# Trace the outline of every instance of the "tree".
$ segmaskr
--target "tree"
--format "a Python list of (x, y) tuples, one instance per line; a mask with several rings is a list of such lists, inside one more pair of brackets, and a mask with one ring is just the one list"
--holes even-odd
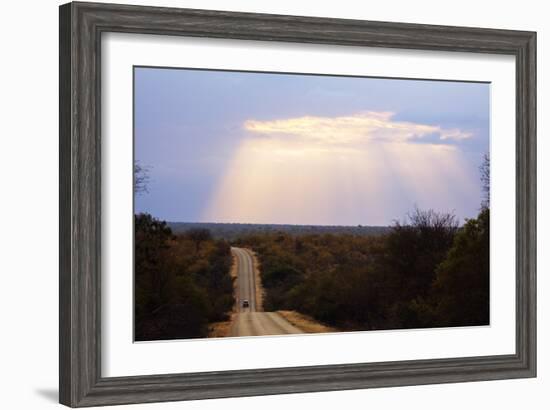
[(489, 208), (490, 204), (490, 158), (488, 153), (485, 153), (483, 157), (482, 163), (479, 168), (480, 172), (480, 178), (482, 185), (482, 195), (483, 193), (482, 202), (482, 209)]
[(456, 237), (452, 247), (446, 258), (437, 269), (437, 276), (434, 285), (434, 296), (436, 303), (436, 314), (439, 324), (451, 326), (482, 325), (489, 324), (489, 237), (490, 225), (488, 209), (483, 209), (477, 218), (468, 220)]
[(135, 218), (135, 257), (134, 261), (135, 277), (135, 304), (136, 340), (145, 340), (156, 337), (159, 321), (159, 312), (164, 311), (164, 307), (170, 304), (172, 295), (173, 281), (173, 276), (167, 263), (167, 252), (169, 248), (169, 241), (172, 236), (171, 231), (164, 222), (158, 221), (148, 214), (137, 214)]
[(151, 310), (166, 302), (170, 278), (169, 273), (166, 268), (166, 251), (168, 248), (168, 241), (172, 236), (172, 232), (165, 222), (157, 220), (148, 214), (137, 214), (135, 218), (135, 267), (136, 281), (142, 283), (148, 294), (144, 303)]
[(191, 229), (187, 231), (185, 235), (188, 239), (192, 240), (195, 244), (195, 252), (198, 253), (200, 249), (201, 244), (212, 239), (211, 231), (207, 229), (198, 228), (194, 229)]
[(405, 299), (412, 295), (424, 294), (429, 288), (435, 276), (435, 268), (445, 257), (447, 252), (451, 246), (458, 227), (458, 222), (454, 214), (448, 213), (439, 213), (433, 210), (423, 211), (416, 207), (404, 223), (395, 222), (387, 241), (387, 265), (395, 276), (400, 277), (400, 286)]
[(155, 340), (200, 337), (206, 337), (208, 333), (208, 324), (214, 321), (227, 320), (227, 312), (231, 310), (233, 303), (233, 283), (230, 273), (232, 259), (229, 245), (223, 241), (215, 241), (203, 233), (192, 236), (201, 243), (208, 242), (198, 254), (196, 244), (184, 236), (174, 236), (165, 222), (158, 220), (147, 214), (137, 214), (135, 218), (135, 340)]
[(137, 160), (134, 164), (134, 193), (137, 194), (148, 193), (148, 183), (150, 182), (149, 169), (150, 168), (142, 166)]
[(404, 223), (396, 222), (387, 238), (385, 260), (382, 264), (382, 269), (386, 270), (384, 287), (388, 300), (394, 301), (388, 308), (390, 326), (395, 328), (412, 327), (421, 327), (426, 324), (421, 319), (415, 306), (415, 300), (429, 297), (436, 274), (436, 268), (445, 258), (453, 243), (454, 238), (458, 229), (458, 222), (455, 216), (449, 213), (439, 213), (432, 210), (422, 211), (416, 207)]

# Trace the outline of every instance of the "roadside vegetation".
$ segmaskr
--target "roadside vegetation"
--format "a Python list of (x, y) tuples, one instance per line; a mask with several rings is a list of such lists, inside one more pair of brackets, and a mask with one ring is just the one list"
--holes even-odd
[(469, 220), (460, 228), (454, 215), (416, 209), (403, 223), (395, 222), (388, 234), (370, 237), (332, 234), (293, 236), (286, 233), (277, 233), (248, 236), (237, 241), (237, 245), (253, 249), (259, 257), (263, 284), (266, 292), (264, 306), (266, 311), (293, 310), (310, 316), (323, 323), (344, 330), (363, 330), (482, 325), (489, 324), (489, 210), (484, 207), (477, 218)]
[(230, 247), (226, 241), (213, 239), (208, 230), (194, 229), (180, 235), (174, 235), (167, 225), (147, 214), (135, 215), (135, 337), (136, 341), (207, 337), (208, 325), (214, 322), (226, 320), (233, 305), (233, 280), (230, 275), (230, 270), (232, 261)]

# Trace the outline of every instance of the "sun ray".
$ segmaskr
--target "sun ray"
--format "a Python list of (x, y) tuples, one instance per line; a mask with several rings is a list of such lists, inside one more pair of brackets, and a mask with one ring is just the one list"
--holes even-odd
[(464, 161), (463, 154), (456, 146), (445, 143), (418, 143), (417, 140), (437, 132), (442, 140), (452, 138), (467, 138), (467, 134), (459, 130), (445, 130), (438, 126), (392, 121), (393, 113), (368, 113), (355, 116), (328, 118), (310, 117), (262, 122), (249, 120), (244, 123), (245, 134), (202, 215), (202, 220), (220, 222), (306, 224), (340, 224), (345, 225), (387, 223), (402, 216), (416, 204), (444, 211), (452, 211), (459, 197), (471, 193), (475, 185)]

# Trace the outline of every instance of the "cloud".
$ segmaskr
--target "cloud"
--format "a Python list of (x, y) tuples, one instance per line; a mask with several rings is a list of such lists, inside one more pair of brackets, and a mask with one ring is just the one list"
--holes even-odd
[(442, 144), (464, 140), (472, 137), (472, 133), (466, 132), (456, 128), (450, 129), (445, 129), (439, 126), (403, 121), (397, 121), (393, 120), (395, 113), (391, 112), (378, 112), (369, 111), (347, 116), (331, 117), (309, 116), (268, 121), (248, 120), (244, 123), (244, 128), (251, 133), (281, 139), (288, 139), (299, 140), (303, 143), (312, 143), (320, 145), (332, 145), (337, 146), (356, 145), (375, 140), (394, 143), (417, 142), (423, 142), (422, 139), (429, 139), (432, 144), (438, 142)]

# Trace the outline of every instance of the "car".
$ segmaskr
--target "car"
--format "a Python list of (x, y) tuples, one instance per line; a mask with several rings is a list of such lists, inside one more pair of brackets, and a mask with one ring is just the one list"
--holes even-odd
[(249, 305), (249, 301), (245, 299), (245, 300), (242, 301), (242, 306), (243, 308), (247, 308), (251, 305)]

